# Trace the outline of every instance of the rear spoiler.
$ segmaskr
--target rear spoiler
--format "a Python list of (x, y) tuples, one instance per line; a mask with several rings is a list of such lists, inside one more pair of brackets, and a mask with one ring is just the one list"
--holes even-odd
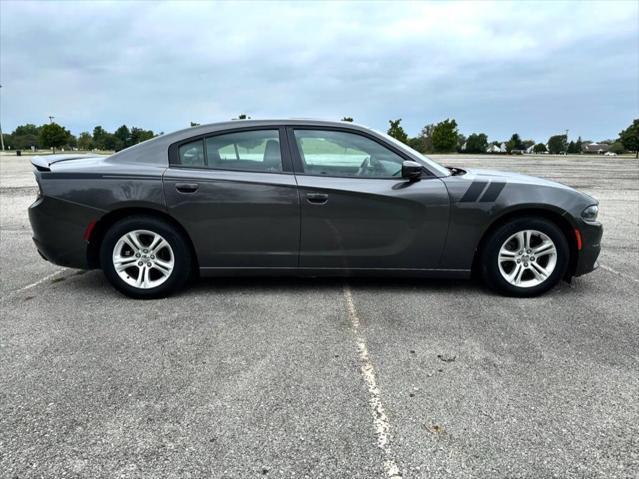
[(92, 158), (103, 157), (106, 155), (88, 154), (53, 154), (55, 155), (39, 156), (34, 156), (31, 160), (32, 165), (39, 171), (50, 171), (50, 166), (55, 163), (63, 161)]

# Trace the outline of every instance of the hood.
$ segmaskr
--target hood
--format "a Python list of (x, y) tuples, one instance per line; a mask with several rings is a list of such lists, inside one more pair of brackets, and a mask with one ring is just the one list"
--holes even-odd
[(463, 175), (470, 180), (479, 179), (484, 179), (489, 180), (493, 179), (498, 180), (505, 180), (510, 183), (516, 183), (561, 188), (576, 191), (572, 188), (561, 183), (533, 176), (518, 173), (493, 170), (475, 169), (467, 169), (467, 175)]
[[(466, 169), (466, 174), (459, 176), (450, 176), (444, 180), (455, 179), (458, 181), (462, 181), (464, 186), (452, 196), (457, 200), (462, 200), (467, 191), (475, 192), (478, 196), (486, 185), (496, 185), (492, 188), (498, 192), (502, 191), (499, 185), (505, 186), (504, 191), (513, 191), (513, 186), (518, 193), (532, 191), (543, 196), (549, 189), (559, 190), (567, 195), (566, 197), (580, 198), (588, 204), (598, 204), (597, 200), (589, 195), (561, 183), (533, 176), (525, 175), (520, 173), (491, 170), (475, 169)], [(512, 199), (517, 196), (511, 196)]]

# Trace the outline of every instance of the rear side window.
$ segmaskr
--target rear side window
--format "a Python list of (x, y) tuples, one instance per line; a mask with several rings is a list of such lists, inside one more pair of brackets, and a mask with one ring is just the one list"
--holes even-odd
[(268, 172), (282, 172), (282, 163), (279, 136), (279, 130), (259, 130), (233, 133), (206, 138), (206, 155), (209, 168), (231, 170), (242, 170)]
[(179, 146), (177, 159), (180, 166), (187, 167), (210, 169), (233, 170), (265, 172), (283, 172), (279, 133), (279, 129), (274, 130), (256, 130), (217, 135), (188, 142)]
[(179, 146), (179, 159), (181, 165), (189, 167), (205, 167), (205, 159), (203, 142), (202, 140), (198, 140)]

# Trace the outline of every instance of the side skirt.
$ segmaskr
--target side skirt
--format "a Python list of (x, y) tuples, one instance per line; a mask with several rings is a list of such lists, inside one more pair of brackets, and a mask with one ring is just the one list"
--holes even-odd
[(230, 268), (200, 267), (200, 277), (241, 276), (295, 276), (318, 277), (407, 277), (430, 278), (467, 279), (471, 277), (471, 269), (421, 269), (399, 268), (352, 268), (348, 269), (332, 268), (291, 268), (269, 267), (246, 267)]

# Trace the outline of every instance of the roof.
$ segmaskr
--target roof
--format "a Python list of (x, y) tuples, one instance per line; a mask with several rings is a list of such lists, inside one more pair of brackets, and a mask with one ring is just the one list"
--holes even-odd
[(280, 126), (284, 125), (303, 126), (353, 127), (355, 129), (360, 129), (369, 130), (368, 127), (350, 122), (322, 120), (320, 119), (270, 119), (254, 120), (232, 120), (223, 122), (213, 123), (183, 129), (163, 136), (168, 137), (180, 137), (184, 135), (188, 137), (223, 130), (234, 128)]
[(600, 151), (608, 151), (609, 147), (611, 146), (605, 143), (589, 143), (591, 144), (584, 145), (582, 148), (583, 151), (597, 152)]
[(158, 136), (118, 152), (110, 157), (110, 161), (142, 163), (155, 163), (159, 155), (165, 154), (170, 144), (197, 136), (237, 128), (266, 127), (278, 127), (287, 125), (296, 126), (344, 127), (354, 130), (366, 131), (371, 134), (376, 133), (367, 127), (349, 122), (305, 119), (265, 119), (263, 120), (234, 120), (191, 127)]

